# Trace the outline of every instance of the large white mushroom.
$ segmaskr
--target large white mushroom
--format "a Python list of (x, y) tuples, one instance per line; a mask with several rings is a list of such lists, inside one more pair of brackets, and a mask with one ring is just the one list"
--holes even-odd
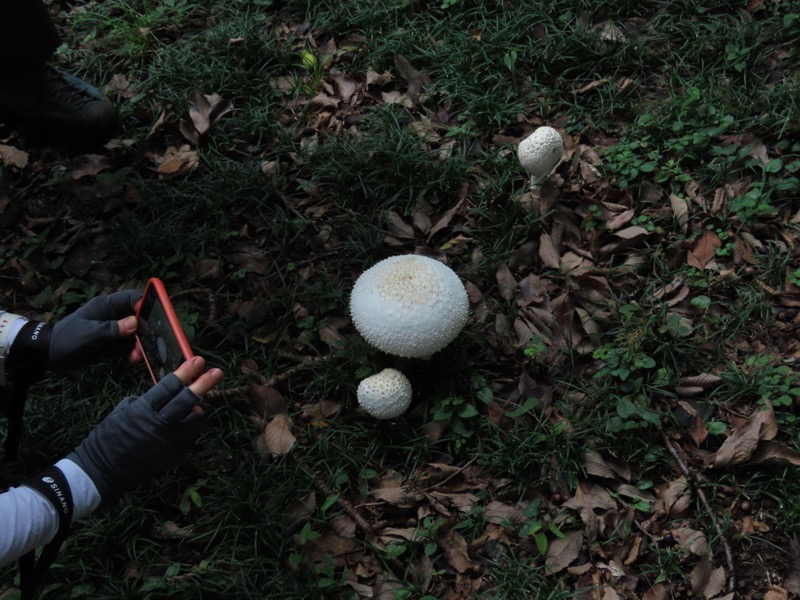
[(351, 315), (356, 328), (368, 343), (385, 352), (402, 357), (427, 357), (448, 345), (460, 332), (467, 321), (469, 304), (465, 287), (454, 271), (435, 259), (418, 255), (403, 255), (387, 258), (377, 263), (358, 278), (352, 290), (350, 302)]
[(564, 154), (564, 145), (562, 137), (556, 129), (548, 126), (541, 126), (520, 142), (517, 152), (519, 161), (523, 169), (531, 175), (531, 185), (535, 185), (549, 174), (556, 166)]
[(411, 402), (412, 396), (412, 388), (409, 380), (403, 373), (395, 369), (387, 368), (380, 372), (364, 379), (358, 384), (357, 395), (359, 405), (363, 408), (372, 416), (379, 419), (389, 419), (397, 417), (406, 411)]

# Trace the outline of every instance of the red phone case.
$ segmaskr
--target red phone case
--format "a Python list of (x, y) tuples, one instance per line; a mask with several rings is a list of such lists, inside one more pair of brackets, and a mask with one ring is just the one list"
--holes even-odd
[[(191, 359), (194, 355), (183, 331), (179, 320), (175, 312), (170, 299), (163, 284), (159, 278), (151, 278), (146, 285), (144, 293), (136, 308), (136, 317), (139, 318), (144, 304), (144, 299), (150, 293), (154, 291), (163, 308), (172, 331), (179, 346), (185, 360)], [(137, 333), (136, 338), (137, 347), (142, 355), (148, 370), (154, 383), (158, 383), (158, 379), (153, 369), (148, 360), (140, 339)]]

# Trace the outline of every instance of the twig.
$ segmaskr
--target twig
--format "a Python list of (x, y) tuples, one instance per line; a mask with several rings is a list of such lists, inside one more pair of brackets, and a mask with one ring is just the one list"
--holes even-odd
[(423, 493), (434, 489), (438, 487), (442, 486), (465, 470), (467, 468), (470, 466), (477, 460), (478, 456), (474, 456), (473, 458), (468, 461), (463, 465), (456, 470), (441, 481), (428, 487), (423, 490), (422, 489)]
[(700, 478), (690, 470), (681, 457), (676, 447), (669, 438), (666, 433), (662, 432), (662, 437), (667, 448), (677, 463), (682, 473), (695, 490), (703, 505), (710, 516), (715, 530), (722, 543), (729, 573), (728, 584), (728, 592), (736, 592), (736, 577), (733, 558), (731, 549), (727, 539), (723, 533), (715, 514), (710, 506), (703, 489), (700, 484)]
[[(342, 508), (348, 516), (367, 536), (372, 537), (376, 534), (373, 528), (352, 504), (352, 503), (341, 495), (337, 496), (336, 504)], [(335, 496), (336, 494), (314, 473), (309, 471), (312, 475), (312, 479), (315, 486), (324, 494), (328, 496)], [(306, 469), (305, 465), (299, 457), (295, 456), (295, 459)]]
[[(380, 541), (376, 539), (376, 529), (366, 521), (353, 504), (341, 495), (337, 496), (336, 503), (368, 538), (370, 542), (374, 543), (377, 547), (383, 549), (384, 545)], [(308, 472), (316, 488), (329, 497), (336, 495), (318, 475), (312, 470), (307, 468), (301, 457), (295, 453), (292, 457)], [(407, 571), (407, 565), (405, 564), (396, 557), (391, 557), (387, 559), (390, 566), (399, 574)]]
[(212, 400), (224, 398), (228, 398), (246, 394), (249, 388), (249, 385), (237, 386), (239, 387), (213, 389), (207, 392), (203, 397), (207, 400)]
[[(633, 523), (639, 531), (649, 538), (653, 544), (658, 545), (660, 541), (660, 539), (646, 528), (643, 524), (639, 522), (634, 518)], [(650, 519), (647, 520), (650, 521)]]
[[(292, 355), (297, 360), (304, 360), (302, 364), (296, 365), (280, 373), (275, 374), (267, 380), (263, 378), (261, 383), (273, 388), (278, 384), (287, 380), (306, 369), (318, 363), (323, 362), (329, 358), (327, 356), (303, 357)], [(226, 398), (246, 394), (250, 388), (249, 384), (236, 387), (210, 390), (205, 396), (208, 399)]]

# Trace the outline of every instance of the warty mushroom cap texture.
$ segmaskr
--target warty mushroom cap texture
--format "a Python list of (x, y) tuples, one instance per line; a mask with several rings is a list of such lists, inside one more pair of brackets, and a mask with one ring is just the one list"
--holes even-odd
[(564, 149), (563, 139), (557, 130), (548, 126), (541, 126), (520, 142), (517, 152), (519, 161), (523, 169), (536, 179), (540, 179), (548, 175), (557, 164), (563, 155)]
[(435, 259), (418, 255), (404, 255), (387, 258), (377, 263), (358, 278), (351, 293), (350, 307), (354, 325), (367, 342), (384, 352), (403, 357), (426, 357), (443, 348), (459, 334), (468, 317), (469, 302), (465, 288), (454, 271)]
[(403, 373), (395, 369), (387, 368), (380, 372), (364, 379), (360, 382), (357, 391), (358, 403), (372, 416), (379, 419), (388, 419), (398, 417), (407, 410), (412, 398), (412, 388), (409, 380)]

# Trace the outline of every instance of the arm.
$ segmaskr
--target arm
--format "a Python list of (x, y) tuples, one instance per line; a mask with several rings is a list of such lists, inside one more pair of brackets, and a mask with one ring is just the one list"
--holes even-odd
[[(133, 340), (130, 336), (136, 331), (137, 323), (133, 316), (135, 304), (142, 294), (136, 290), (128, 290), (95, 298), (54, 326), (41, 322), (32, 322), (23, 316), (0, 310), (0, 389), (0, 413), (21, 418), (21, 397), (24, 401), (24, 392), (15, 394), (9, 387), (15, 379), (13, 369), (16, 363), (23, 370), (22, 379), (40, 374), (47, 368), (60, 369), (70, 367), (70, 361), (90, 362), (99, 350), (113, 353), (131, 351)], [(49, 542), (57, 532), (59, 525), (59, 516), (52, 504), (44, 496), (27, 486), (21, 486), (0, 494), (0, 567), (33, 548)], [(92, 512), (100, 503), (100, 495), (91, 479), (72, 461), (62, 460), (55, 465), (66, 479), (74, 504), (71, 522), (79, 519)], [(11, 429), (20, 425), (10, 422), (8, 441), (10, 450), (15, 451)], [(23, 382), (17, 372), (17, 386), (25, 388), (28, 382)], [(131, 352), (131, 360), (137, 359), (136, 352)]]
[[(141, 397), (126, 398), (96, 427), (67, 458), (54, 465), (64, 475), (71, 498), (72, 521), (83, 518), (100, 505), (177, 465), (205, 427), (205, 418), (199, 403), (203, 395), (220, 381), (223, 372), (216, 368), (203, 373), (205, 364), (202, 358), (196, 357), (192, 361), (185, 363), (174, 373), (167, 376)], [(0, 495), (0, 566), (10, 563), (33, 548), (49, 542), (59, 529), (62, 496), (45, 495), (29, 487), (29, 481)]]
[[(128, 354), (135, 359), (133, 335), (137, 328), (135, 306), (142, 294), (137, 290), (126, 290), (96, 297), (54, 325), (41, 321), (30, 321), (23, 317), (9, 313), (0, 313), (0, 357), (5, 347), (6, 362), (4, 366), (12, 379), (15, 371), (26, 371), (26, 375), (38, 377), (46, 370), (65, 370), (90, 364), (103, 357)], [(7, 340), (3, 336), (3, 323), (7, 323)], [(0, 378), (0, 385), (5, 385), (4, 380)]]
[(136, 290), (127, 290), (95, 298), (53, 326), (44, 322), (31, 321), (20, 315), (0, 311), (0, 415), (8, 416), (9, 424), (5, 453), (8, 458), (15, 457), (21, 436), (24, 408), (28, 387), (48, 369), (57, 370), (89, 364), (101, 356), (128, 353), (132, 363), (139, 359), (133, 336), (137, 328), (134, 307), (142, 294)]
[[(55, 536), (59, 525), (59, 517), (53, 505), (43, 496), (29, 487), (21, 486), (0, 494), (0, 568), (36, 547), (46, 544)], [(70, 460), (62, 459), (55, 465), (64, 475), (68, 483), (73, 501), (72, 523), (92, 513), (99, 506), (101, 499), (99, 492), (89, 476)]]

